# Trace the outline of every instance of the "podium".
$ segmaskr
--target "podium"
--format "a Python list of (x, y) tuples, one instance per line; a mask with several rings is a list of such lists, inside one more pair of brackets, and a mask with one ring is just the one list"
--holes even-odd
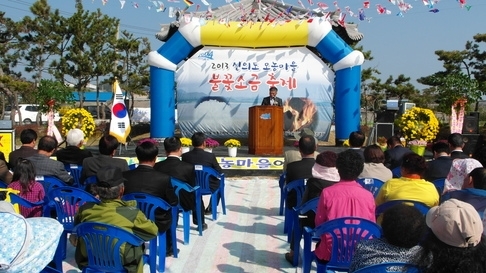
[(249, 108), (249, 135), (248, 142), (250, 154), (259, 155), (282, 155), (283, 153), (284, 134), (283, 117), (283, 107), (279, 106), (268, 106), (253, 106)]

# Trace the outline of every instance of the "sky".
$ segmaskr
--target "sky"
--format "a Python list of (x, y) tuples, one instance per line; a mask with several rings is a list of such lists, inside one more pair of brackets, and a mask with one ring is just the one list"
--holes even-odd
[[(467, 41), (472, 41), (475, 34), (486, 33), (486, 25), (483, 18), (486, 13), (486, 0), (409, 0), (404, 2), (413, 7), (401, 13), (398, 7), (398, 0), (279, 0), (289, 6), (316, 8), (323, 3), (328, 5), (330, 12), (338, 6), (347, 15), (344, 21), (357, 23), (359, 31), (365, 35), (359, 45), (363, 46), (365, 50), (370, 50), (374, 59), (363, 64), (363, 68), (374, 67), (382, 73), (380, 77), (385, 80), (391, 74), (395, 79), (400, 73), (411, 78), (411, 83), (420, 88), (424, 87), (417, 83), (416, 79), (442, 70), (442, 62), (437, 60), (436, 50), (463, 50)], [(148, 37), (154, 51), (164, 44), (155, 38), (155, 33), (159, 31), (161, 24), (167, 24), (175, 20), (169, 16), (169, 8), (182, 9), (186, 7), (183, 0), (161, 0), (167, 9), (163, 12), (157, 12), (157, 8), (152, 1), (144, 0), (133, 1), (127, 0), (122, 10), (120, 0), (83, 0), (84, 9), (93, 10), (99, 9), (104, 13), (112, 17), (120, 18), (121, 28), (132, 33), (137, 37)], [(35, 0), (0, 0), (0, 10), (6, 12), (6, 16), (16, 21), (20, 20), (25, 16), (31, 16), (29, 8)], [(62, 15), (68, 17), (75, 11), (75, 0), (48, 0), (49, 5), (54, 9), (59, 9)], [(191, 0), (195, 4), (189, 7), (188, 12), (194, 12), (199, 5), (199, 11), (207, 10), (205, 3), (210, 3), (212, 8), (226, 5), (228, 0)], [(357, 17), (352, 17), (345, 7), (357, 15), (359, 8), (364, 8), (365, 2), (369, 2), (370, 8), (364, 10), (366, 18), (362, 21)], [(378, 7), (385, 7), (391, 14), (379, 14)], [(232, 0), (231, 4), (237, 7), (238, 1)], [(425, 6), (424, 1), (429, 3)]]

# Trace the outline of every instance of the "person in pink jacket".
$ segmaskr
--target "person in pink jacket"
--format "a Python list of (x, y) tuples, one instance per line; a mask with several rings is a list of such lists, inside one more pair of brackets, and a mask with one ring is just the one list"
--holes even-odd
[[(339, 154), (336, 161), (336, 167), (340, 177), (340, 181), (331, 186), (323, 189), (318, 204), (315, 220), (316, 227), (330, 220), (343, 217), (351, 216), (363, 218), (375, 222), (375, 203), (372, 193), (365, 189), (355, 181), (363, 169), (364, 161), (359, 154), (351, 150), (346, 150)], [(331, 240), (330, 236), (322, 236), (320, 243), (318, 243), (315, 250), (315, 254), (321, 262), (325, 262), (329, 261), (331, 253)]]

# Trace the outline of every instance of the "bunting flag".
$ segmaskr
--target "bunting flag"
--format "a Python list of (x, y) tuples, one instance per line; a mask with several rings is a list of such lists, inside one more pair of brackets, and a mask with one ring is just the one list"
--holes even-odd
[(192, 1), (188, 0), (184, 0), (184, 3), (188, 6), (192, 6), (194, 3)]
[(125, 106), (123, 94), (120, 88), (117, 80), (114, 81), (113, 87), (113, 91), (114, 95), (113, 104), (111, 110), (112, 114), (110, 122), (110, 135), (116, 137), (119, 142), (123, 144), (127, 142), (126, 141), (131, 129), (130, 121), (127, 108)]

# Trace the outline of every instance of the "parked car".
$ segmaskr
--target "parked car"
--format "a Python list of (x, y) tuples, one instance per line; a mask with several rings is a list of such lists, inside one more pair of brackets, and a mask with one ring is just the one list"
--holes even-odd
[[(19, 111), (21, 115), (23, 123), (26, 124), (35, 123), (37, 119), (37, 115), (39, 110), (39, 106), (35, 104), (19, 104), (18, 107), (18, 111), (17, 113), (16, 111), (14, 122), (19, 123), (20, 123)], [(5, 107), (5, 111), (4, 120), (11, 120), (12, 107), (9, 105)], [(42, 123), (46, 123), (48, 121), (48, 117), (47, 114), (42, 114), (40, 117)], [(54, 115), (54, 121), (59, 121), (60, 119), (59, 113), (55, 112)]]
[(104, 108), (105, 114), (105, 119), (111, 119), (111, 112), (110, 107), (106, 106), (104, 107), (100, 105), (99, 110), (100, 108), (100, 115), (98, 118), (97, 113), (96, 106), (90, 105), (82, 107), (85, 109), (92, 115), (94, 119), (100, 119), (103, 117), (103, 113), (102, 112)]

